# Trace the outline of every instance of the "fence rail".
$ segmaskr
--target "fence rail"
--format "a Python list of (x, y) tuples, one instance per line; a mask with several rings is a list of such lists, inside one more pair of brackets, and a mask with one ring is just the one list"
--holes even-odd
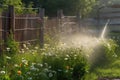
[[(58, 11), (57, 17), (55, 17), (48, 19), (45, 17), (44, 16), (44, 9), (35, 8), (39, 10), (39, 13), (35, 14), (30, 13), (28, 14), (15, 14), (14, 8), (13, 6), (9, 6), (8, 9), (8, 11), (2, 13), (4, 14), (0, 15), (0, 40), (4, 41), (5, 42), (8, 36), (11, 32), (12, 31), (15, 40), (20, 43), (27, 42), (31, 41), (29, 42), (39, 41), (39, 43), (41, 46), (41, 48), (44, 44), (44, 34), (54, 35), (60, 33), (69, 33), (67, 34), (77, 31), (82, 31), (82, 29), (83, 27), (87, 29), (86, 26), (89, 26), (89, 29), (91, 28), (92, 30), (91, 26), (95, 26), (103, 23), (103, 26), (105, 21), (106, 23), (106, 19), (108, 19), (109, 15), (111, 20), (112, 19), (114, 21), (110, 22), (110, 25), (114, 25), (117, 29), (119, 28), (115, 26), (118, 25), (119, 25), (119, 17), (118, 17), (114, 17), (118, 15), (119, 16), (119, 13), (112, 13), (109, 14), (110, 9), (109, 7), (108, 14), (105, 10), (105, 13), (104, 12), (105, 9), (103, 9), (102, 14), (100, 11), (99, 19), (96, 19), (96, 20), (92, 18), (89, 19), (89, 18), (81, 20), (80, 16), (79, 15), (73, 16), (65, 16), (62, 11), (63, 10)], [(115, 12), (118, 10), (120, 9), (116, 9)], [(98, 26), (95, 28), (99, 29)], [(101, 28), (103, 27), (101, 26), (100, 26)], [(118, 14), (116, 15), (114, 14)]]
[[(107, 19), (110, 19), (110, 21), (108, 25), (108, 32), (115, 31), (120, 31), (120, 6), (116, 5), (114, 6), (106, 6), (100, 9), (99, 18), (100, 19), (99, 22), (100, 26), (104, 25), (106, 23)], [(101, 28), (102, 28), (102, 27), (101, 26)]]
[[(14, 11), (15, 7), (13, 6), (8, 6), (8, 10), (2, 13), (4, 14), (0, 15), (0, 41), (3, 41), (4, 43), (5, 44), (7, 40), (9, 35), (13, 34), (14, 37), (12, 38), (16, 39), (14, 40), (20, 43), (27, 42), (39, 41), (39, 43), (41, 46), (42, 48), (44, 43), (43, 37), (45, 35), (43, 34), (44, 32), (43, 33), (44, 29), (43, 31), (44, 27), (43, 29), (44, 25), (44, 9), (39, 9), (39, 13), (37, 14), (31, 14), (33, 13), (29, 14), (31, 13), (27, 14), (19, 14), (21, 15), (15, 14), (15, 9)], [(24, 9), (26, 9), (25, 7)]]

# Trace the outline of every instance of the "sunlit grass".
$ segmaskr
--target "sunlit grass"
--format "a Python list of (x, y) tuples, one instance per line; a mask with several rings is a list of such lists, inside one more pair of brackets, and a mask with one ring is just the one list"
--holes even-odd
[(105, 68), (107, 69), (100, 68), (96, 70), (96, 72), (99, 76), (104, 77), (108, 77), (109, 78), (114, 77), (112, 78), (120, 77), (120, 69), (118, 68), (111, 67), (113, 68), (109, 67)]

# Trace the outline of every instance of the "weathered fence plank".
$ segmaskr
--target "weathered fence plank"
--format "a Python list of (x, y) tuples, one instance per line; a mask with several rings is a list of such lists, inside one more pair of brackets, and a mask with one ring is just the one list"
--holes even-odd
[(10, 5), (8, 8), (8, 27), (7, 25), (8, 29), (8, 33), (10, 33), (8, 35), (12, 34), (14, 39), (15, 27), (15, 15), (14, 6)]
[(108, 32), (116, 31), (120, 31), (120, 5), (118, 6), (117, 4), (117, 7), (111, 6), (106, 6), (100, 9), (99, 16), (99, 24), (102, 29), (102, 25), (104, 27), (105, 24), (108, 18), (110, 21), (108, 25)]
[[(44, 9), (40, 9), (39, 11), (40, 12), (35, 14), (33, 13), (27, 13), (19, 14), (15, 14), (15, 9), (17, 9), (13, 6), (12, 5), (8, 6), (8, 9), (2, 13), (2, 16), (0, 16), (1, 21), (0, 24), (0, 34), (1, 32), (0, 40), (3, 40), (4, 42), (4, 46), (8, 38), (8, 36), (12, 34), (13, 35), (13, 39), (21, 44), (22, 43), (31, 42), (35, 42), (39, 40), (39, 43), (42, 48), (44, 45), (44, 11), (45, 11)], [(1, 47), (1, 42), (0, 45)]]
[(42, 22), (40, 28), (40, 46), (43, 47), (44, 45), (44, 15), (45, 17), (44, 13), (45, 15), (45, 10), (43, 9), (39, 9), (39, 12), (40, 18)]

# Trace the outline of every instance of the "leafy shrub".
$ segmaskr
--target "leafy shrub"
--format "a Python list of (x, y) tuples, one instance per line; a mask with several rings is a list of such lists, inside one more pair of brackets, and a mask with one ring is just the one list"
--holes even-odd
[(83, 77), (87, 72), (89, 68), (88, 67), (87, 61), (86, 60), (81, 53), (82, 53), (81, 49), (69, 48), (67, 49), (56, 49), (52, 52), (50, 52), (46, 54), (44, 54), (43, 61), (43, 62), (48, 64), (49, 65), (51, 70), (56, 72), (56, 74), (54, 74), (53, 78), (56, 78), (56, 80), (81, 80)]
[(6, 48), (5, 53), (13, 55), (11, 54), (15, 54), (18, 53), (19, 49), (19, 45), (14, 39), (12, 34), (10, 34), (7, 39), (5, 43)]
[(108, 40), (106, 40), (108, 41), (103, 43), (103, 44), (105, 52), (104, 52), (107, 59), (111, 61), (112, 60), (114, 60), (117, 56), (116, 50), (118, 46), (115, 42), (116, 41), (114, 41), (110, 39)]
[(107, 65), (111, 62), (115, 60), (116, 60), (116, 59), (118, 56), (116, 52), (117, 47), (118, 47), (116, 43), (114, 42), (116, 41), (114, 41), (110, 39), (109, 40), (105, 40), (103, 41), (102, 39), (100, 45), (94, 49), (94, 53), (92, 53), (91, 57), (92, 55), (91, 68), (92, 69), (94, 69), (96, 67), (100, 67), (104, 65), (104, 67), (107, 63)]
[[(8, 78), (9, 78), (8, 80), (42, 80), (78, 80), (82, 79), (85, 74), (87, 73), (89, 68), (86, 60), (81, 53), (82, 53), (81, 49), (73, 48), (64, 49), (62, 48), (50, 48), (46, 47), (49, 45), (44, 45), (46, 46), (42, 49), (38, 48), (37, 49), (32, 47), (32, 49), (24, 49), (24, 53), (20, 54), (14, 54), (14, 56), (12, 56), (4, 55), (5, 62), (4, 65), (1, 66), (0, 69), (1, 70), (5, 71), (6, 74), (2, 76), (0, 76), (0, 79), (7, 80), (7, 79), (3, 79), (7, 77)], [(21, 53), (23, 51), (22, 49)]]
[[(5, 53), (9, 53), (2, 56), (0, 61), (1, 63), (0, 67), (0, 71), (5, 72), (5, 74), (0, 75), (0, 79), (3, 80), (42, 80), (83, 80), (87, 79), (93, 75), (95, 80), (98, 77), (94, 74), (91, 74), (91, 76), (88, 76), (90, 67), (86, 58), (85, 54), (92, 52), (90, 51), (85, 51), (85, 49), (81, 48), (64, 48), (59, 47), (59, 48), (55, 46), (56, 47), (51, 47), (51, 45), (45, 44), (44, 48), (40, 48), (36, 46), (37, 47), (31, 47), (29, 44), (28, 46), (24, 44), (23, 46), (24, 48), (20, 50), (17, 46), (17, 43), (10, 37), (9, 41), (8, 42), (10, 43), (7, 43), (10, 49), (5, 51), (7, 52)], [(106, 42), (103, 41), (100, 45), (100, 47), (94, 49), (94, 52), (97, 52), (97, 54), (99, 49), (100, 51), (100, 55), (102, 54), (102, 56), (99, 56), (95, 59), (97, 59), (95, 64), (102, 64), (103, 66), (103, 61), (102, 63), (98, 63), (102, 60), (100, 57), (104, 58), (104, 60), (108, 60), (111, 58), (113, 59), (115, 52), (115, 50), (117, 46), (114, 42), (114, 41), (111, 40)], [(16, 54), (14, 53), (18, 53), (18, 50), (19, 50), (19, 53), (23, 53), (21, 54)], [(7, 54), (13, 54), (12, 56)], [(13, 44), (15, 45), (10, 45)], [(92, 54), (91, 56), (93, 56)]]

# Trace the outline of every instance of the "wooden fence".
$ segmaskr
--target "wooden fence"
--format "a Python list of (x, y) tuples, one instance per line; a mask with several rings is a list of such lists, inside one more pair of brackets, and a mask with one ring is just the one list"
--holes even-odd
[(99, 12), (99, 28), (100, 26), (102, 30), (108, 19), (111, 21), (108, 23), (107, 29), (107, 33), (106, 37), (114, 39), (119, 42), (120, 42), (120, 5), (118, 4), (114, 4), (110, 6), (105, 6), (100, 9)]
[(44, 37), (43, 31), (44, 33), (44, 9), (39, 9), (38, 7), (39, 13), (37, 14), (15, 14), (15, 7), (13, 6), (8, 6), (8, 10), (3, 12), (0, 17), (0, 41), (2, 41), (1, 44), (2, 46), (2, 42), (5, 43), (8, 38), (9, 34), (10, 36), (12, 32), (14, 40), (20, 43), (29, 42), (39, 41), (39, 42), (42, 48), (44, 43), (43, 37)]
[[(39, 12), (36, 14), (26, 13), (28, 14), (16, 14), (15, 11), (16, 8), (13, 6), (9, 6), (7, 11), (4, 11), (0, 16), (0, 41), (6, 42), (8, 35), (13, 34), (15, 41), (20, 42), (18, 43), (31, 42), (39, 41), (39, 45), (40, 44), (42, 48), (44, 44), (44, 33), (51, 34), (49, 35), (55, 36), (55, 34), (67, 34), (76, 32), (80, 32), (83, 31), (82, 28), (86, 28), (87, 25), (89, 29), (92, 26), (97, 29), (99, 29), (97, 25), (100, 23), (101, 30), (105, 23), (108, 18), (109, 17), (105, 17), (105, 13), (106, 14), (107, 14), (106, 16), (111, 16), (113, 13), (116, 14), (116, 10), (115, 12), (110, 12), (112, 13), (110, 14), (109, 15), (109, 11), (112, 11), (108, 9), (106, 10), (109, 10), (108, 13), (106, 12), (104, 12), (106, 8), (101, 10), (99, 14), (99, 18), (95, 20), (96, 19), (92, 18), (81, 20), (79, 15), (73, 16), (66, 16), (64, 15), (62, 10), (59, 10), (57, 14), (57, 17), (52, 18), (48, 18), (44, 16), (44, 9), (39, 9), (38, 7)], [(103, 25), (101, 25), (101, 23), (105, 22), (104, 23)], [(91, 31), (97, 31), (95, 29)], [(113, 20), (113, 18), (111, 18), (109, 19)], [(115, 9), (118, 10), (118, 8)], [(111, 9), (113, 10), (113, 11), (115, 10)], [(91, 29), (93, 29), (92, 27)], [(119, 22), (118, 23), (119, 25)]]
[(62, 10), (61, 10), (59, 11), (58, 12), (58, 18), (59, 24), (58, 22), (59, 26), (59, 32), (64, 34), (68, 34), (76, 32), (79, 32), (81, 28), (80, 27), (80, 21), (81, 23), (80, 16), (79, 15), (73, 16), (68, 16), (64, 15)]
[[(112, 6), (108, 6), (102, 7), (99, 11), (99, 17), (100, 21), (99, 22), (100, 26), (105, 25), (105, 24), (107, 21), (108, 18), (110, 20), (108, 29), (111, 31), (120, 31), (120, 5), (110, 5)], [(101, 28), (102, 28), (102, 27), (101, 26)]]

